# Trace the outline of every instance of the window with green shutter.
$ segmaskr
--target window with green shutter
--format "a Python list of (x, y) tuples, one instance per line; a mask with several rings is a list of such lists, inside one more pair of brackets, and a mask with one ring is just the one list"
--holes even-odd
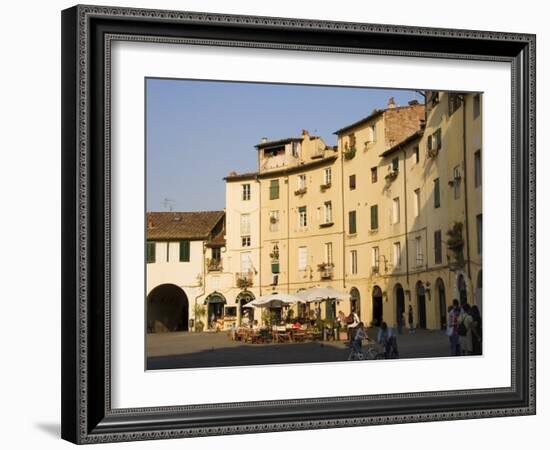
[(370, 209), (371, 215), (371, 230), (375, 230), (378, 229), (378, 205), (372, 205)]
[(146, 259), (147, 263), (154, 263), (156, 258), (155, 249), (156, 251), (156, 243), (151, 241), (147, 241), (146, 250)]
[(278, 199), (279, 197), (279, 180), (277, 179), (270, 181), (270, 199)]
[(436, 178), (434, 181), (434, 208), (439, 208), (440, 206), (440, 185), (439, 178)]
[(357, 232), (356, 229), (356, 211), (349, 211), (349, 234), (354, 234)]
[(180, 241), (180, 259), (179, 257), (180, 262), (189, 262), (190, 260), (190, 242), (188, 241)]
[(397, 171), (399, 170), (399, 158), (397, 157), (395, 158), (393, 158), (391, 163), (392, 167), (392, 171), (398, 172)]

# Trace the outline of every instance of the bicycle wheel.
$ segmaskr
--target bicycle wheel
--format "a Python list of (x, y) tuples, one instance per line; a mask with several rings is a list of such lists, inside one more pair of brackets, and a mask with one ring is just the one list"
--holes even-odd
[(377, 359), (378, 353), (375, 349), (371, 348), (365, 351), (365, 359), (369, 360), (373, 360)]

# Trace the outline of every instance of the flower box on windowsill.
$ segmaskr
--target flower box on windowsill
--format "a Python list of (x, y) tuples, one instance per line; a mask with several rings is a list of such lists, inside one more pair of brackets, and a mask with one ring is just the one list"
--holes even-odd
[(376, 234), (378, 232), (378, 228), (374, 229), (372, 229), (368, 230), (369, 235)]
[(334, 222), (325, 222), (320, 224), (320, 228), (326, 228), (330, 227), (334, 225)]
[(436, 158), (438, 156), (439, 150), (440, 149), (429, 149), (427, 152), (428, 157), (432, 158)]
[(331, 187), (331, 183), (330, 182), (328, 183), (322, 184), (320, 187), (321, 191), (324, 191), (330, 188)]
[(390, 171), (385, 177), (386, 180), (390, 182), (394, 181), (397, 177), (398, 175), (398, 171), (394, 170)]
[(303, 188), (298, 189), (293, 193), (296, 195), (303, 195), (307, 192), (307, 188), (305, 187)]
[(354, 158), (356, 154), (356, 149), (355, 147), (351, 147), (353, 148), (346, 149), (343, 154), (345, 159), (348, 160), (350, 160)]

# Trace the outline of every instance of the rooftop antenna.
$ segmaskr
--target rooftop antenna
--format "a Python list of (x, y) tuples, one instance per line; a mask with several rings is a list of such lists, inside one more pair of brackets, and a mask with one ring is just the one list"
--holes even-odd
[(171, 212), (173, 211), (173, 205), (175, 202), (175, 200), (168, 198), (165, 197), (163, 201), (164, 208)]

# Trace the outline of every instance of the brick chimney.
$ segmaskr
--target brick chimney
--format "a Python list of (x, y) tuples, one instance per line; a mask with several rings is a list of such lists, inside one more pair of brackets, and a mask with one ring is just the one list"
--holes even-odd
[(388, 108), (391, 109), (392, 109), (396, 107), (394, 97), (390, 97), (388, 101)]

